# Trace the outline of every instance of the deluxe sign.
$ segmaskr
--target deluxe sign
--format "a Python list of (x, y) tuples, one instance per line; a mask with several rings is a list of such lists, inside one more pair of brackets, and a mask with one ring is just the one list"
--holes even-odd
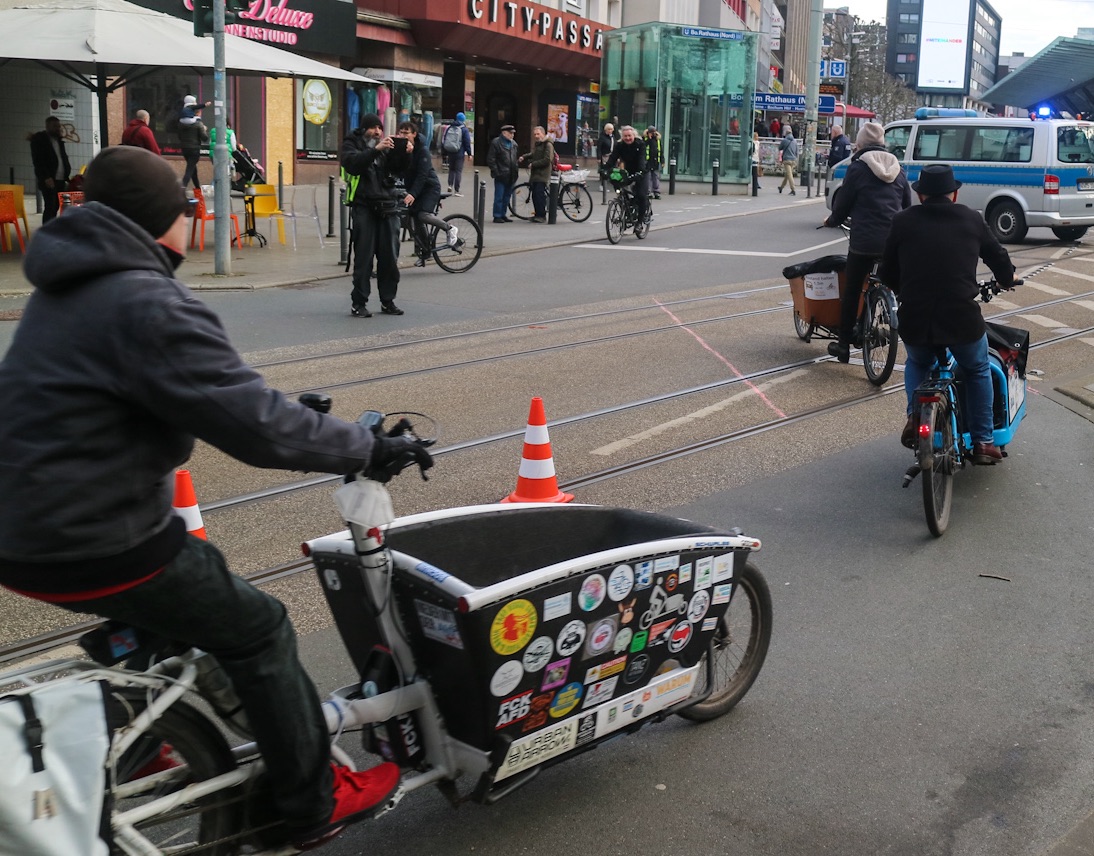
[(541, 37), (557, 43), (601, 51), (603, 46), (603, 32), (599, 27), (594, 31), (592, 27), (567, 16), (550, 12), (526, 3), (520, 3), (513, 0), (468, 0), (468, 14), (475, 20), (485, 19), (492, 24), (502, 21), (507, 29), (518, 29), (524, 33), (536, 33)]

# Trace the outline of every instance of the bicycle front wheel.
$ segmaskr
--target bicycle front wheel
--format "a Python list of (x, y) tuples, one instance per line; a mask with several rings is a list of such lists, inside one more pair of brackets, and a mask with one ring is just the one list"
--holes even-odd
[[(928, 526), (934, 536), (939, 537), (944, 533), (948, 525), (952, 503), (952, 482), (957, 463), (956, 441), (949, 401), (941, 396), (939, 401), (923, 403), (920, 411), (919, 464), (921, 470), (924, 510)], [(929, 426), (929, 432), (922, 426)]]
[(681, 717), (694, 721), (707, 721), (724, 715), (745, 696), (761, 670), (769, 647), (772, 629), (772, 606), (769, 588), (760, 572), (747, 562), (734, 581), (734, 592), (726, 612), (716, 628), (711, 650), (700, 660), (698, 678), (694, 695), (701, 695), (707, 691), (707, 658), (713, 653), (713, 681), (709, 698), (678, 712)]
[(863, 335), (863, 358), (865, 370), (869, 381), (879, 387), (888, 380), (892, 373), (896, 359), (898, 345), (896, 323), (896, 302), (892, 292), (887, 288), (883, 286), (870, 289), (867, 294)]
[(559, 197), (559, 206), (566, 217), (573, 222), (583, 222), (590, 217), (593, 205), (591, 195), (585, 184), (564, 184)]
[[(192, 784), (232, 771), (236, 765), (229, 747), (213, 723), (186, 702), (179, 701), (168, 708), (120, 759), (115, 770), (113, 786), (108, 788), (107, 799), (113, 802), (112, 817), (117, 818)], [(243, 851), (243, 794), (238, 788), (183, 803), (135, 824), (137, 832), (164, 853), (196, 852), (208, 856), (232, 856)], [(115, 730), (133, 721), (148, 706), (144, 690), (115, 687), (111, 692), (124, 716), (124, 721), (110, 723)], [(113, 854), (127, 851), (112, 849)]]
[(460, 214), (453, 214), (443, 219), (450, 227), (456, 227), (458, 234), (456, 244), (450, 244), (447, 231), (435, 227), (431, 232), (431, 252), (434, 259), (443, 270), (454, 273), (460, 273), (471, 269), (477, 262), (482, 253), (483, 245), (482, 233), (477, 223), (470, 217)]
[(624, 230), (624, 208), (622, 202), (617, 198), (610, 201), (605, 220), (605, 227), (608, 240), (612, 244), (619, 244)]
[(509, 203), (509, 209), (514, 216), (522, 220), (530, 220), (536, 215), (532, 199), (531, 183), (525, 182), (515, 186), (510, 196)]

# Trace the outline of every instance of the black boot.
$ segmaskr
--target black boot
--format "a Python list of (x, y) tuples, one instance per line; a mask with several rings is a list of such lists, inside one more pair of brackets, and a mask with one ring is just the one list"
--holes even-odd
[(837, 342), (830, 342), (827, 347), (828, 355), (836, 357), (839, 362), (845, 364), (849, 362), (850, 352), (849, 344), (841, 340)]

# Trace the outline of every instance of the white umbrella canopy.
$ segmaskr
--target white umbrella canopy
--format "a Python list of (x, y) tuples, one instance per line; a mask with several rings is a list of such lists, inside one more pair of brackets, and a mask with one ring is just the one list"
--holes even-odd
[[(153, 69), (168, 67), (213, 68), (213, 39), (195, 37), (190, 22), (119, 0), (0, 0), (0, 66), (14, 60), (38, 63), (99, 94), (102, 137), (105, 144), (105, 95)], [(317, 77), (367, 83), (378, 81), (285, 51), (230, 35), (224, 35), (227, 72), (268, 76)]]

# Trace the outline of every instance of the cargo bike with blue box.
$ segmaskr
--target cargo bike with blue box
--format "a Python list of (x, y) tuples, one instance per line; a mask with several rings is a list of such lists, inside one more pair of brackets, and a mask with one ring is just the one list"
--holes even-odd
[[(814, 339), (838, 339), (841, 301), (845, 289), (853, 286), (845, 282), (846, 255), (831, 255), (784, 268), (782, 274), (789, 282), (792, 294), (795, 332), (805, 343)], [(862, 293), (852, 344), (861, 349), (866, 376), (872, 384), (879, 386), (889, 380), (895, 365), (899, 344), (896, 299), (892, 292), (872, 273), (864, 283), (859, 284)]]
[[(757, 539), (658, 514), (578, 504), (524, 503), (470, 506), (395, 518), (385, 485), (358, 472), (334, 494), (347, 530), (304, 543), (354, 670), (324, 704), (336, 761), (352, 764), (339, 740), (363, 739), (364, 748), (403, 768), (400, 786), (382, 810), (390, 810), (409, 792), (433, 783), (455, 804), (469, 800), (490, 804), (532, 779), (541, 769), (674, 714), (699, 722), (724, 715), (747, 693), (763, 665), (771, 636), (772, 610), (769, 588), (749, 557), (761, 547)], [(0, 676), (5, 699), (69, 688), (76, 709), (100, 710), (103, 696), (112, 701), (109, 715), (88, 716), (103, 735), (83, 764), (88, 854), (291, 854), (278, 821), (263, 810), (262, 762), (215, 660), (196, 649), (166, 653), (141, 672), (74, 659), (33, 666)], [(124, 627), (99, 638), (117, 661), (136, 652)], [(31, 740), (55, 749), (63, 733), (48, 724)], [(0, 817), (0, 830), (35, 826), (28, 816)], [(100, 786), (89, 794), (88, 776)], [(383, 416), (365, 414), (375, 425)], [(168, 753), (173, 764), (157, 764)]]

